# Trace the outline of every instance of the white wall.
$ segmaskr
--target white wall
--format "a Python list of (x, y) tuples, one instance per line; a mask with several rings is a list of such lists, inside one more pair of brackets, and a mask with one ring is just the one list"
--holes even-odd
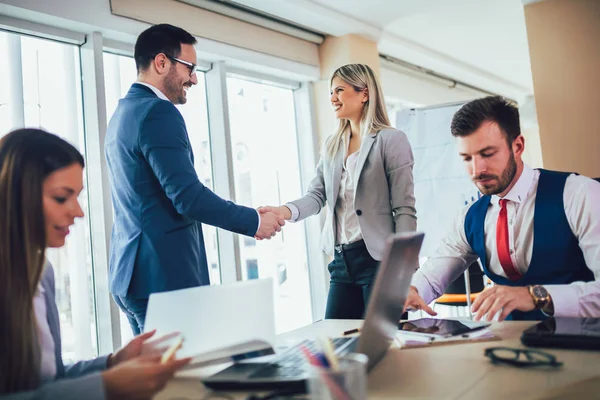
[(407, 104), (417, 106), (425, 106), (452, 103), (471, 100), (485, 95), (480, 92), (459, 86), (453, 87), (451, 82), (433, 77), (429, 77), (425, 75), (407, 70), (399, 70), (393, 69), (388, 66), (382, 65), (381, 70), (381, 81), (386, 99), (394, 103)]

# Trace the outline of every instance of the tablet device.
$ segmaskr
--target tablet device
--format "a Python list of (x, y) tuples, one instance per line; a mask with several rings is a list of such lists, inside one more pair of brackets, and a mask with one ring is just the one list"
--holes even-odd
[(524, 331), (521, 337), (521, 341), (524, 345), (531, 346), (581, 349), (592, 350), (600, 350), (600, 318), (577, 318), (557, 317), (555, 318), (550, 318), (535, 325)]
[(399, 323), (399, 330), (406, 333), (424, 334), (429, 336), (440, 337), (447, 337), (466, 334), (488, 327), (491, 323), (482, 322), (478, 322), (467, 320), (455, 320), (445, 319), (424, 318)]

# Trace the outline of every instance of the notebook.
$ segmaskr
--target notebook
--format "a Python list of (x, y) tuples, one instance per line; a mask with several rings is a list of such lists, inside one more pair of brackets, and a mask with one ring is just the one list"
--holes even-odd
[[(418, 267), (418, 257), (424, 233), (400, 233), (392, 236), (387, 240), (382, 261), (378, 270), (360, 336), (337, 338), (333, 340), (338, 355), (354, 352), (362, 353), (368, 356), (368, 370), (372, 369), (383, 357), (394, 339), (403, 310), (413, 273)], [(203, 380), (205, 385), (216, 390), (242, 390), (259, 389), (266, 390), (283, 388), (301, 390), (306, 389), (307, 371), (307, 363), (297, 345), (280, 354), (270, 362), (253, 362), (237, 363), (222, 371)], [(300, 343), (308, 348), (315, 347), (314, 341), (306, 340)]]
[[(153, 339), (147, 345), (151, 347), (165, 348), (175, 337), (170, 333), (175, 332), (184, 337), (183, 347), (177, 352), (177, 358), (194, 357), (192, 363), (209, 361), (207, 357), (228, 354), (232, 356), (247, 356), (262, 349), (264, 354), (268, 354), (275, 342), (276, 336), (274, 314), (274, 291), (272, 279), (262, 279), (210, 286), (204, 286), (151, 294), (146, 315), (145, 331), (158, 330)], [(151, 348), (145, 352), (153, 352)]]

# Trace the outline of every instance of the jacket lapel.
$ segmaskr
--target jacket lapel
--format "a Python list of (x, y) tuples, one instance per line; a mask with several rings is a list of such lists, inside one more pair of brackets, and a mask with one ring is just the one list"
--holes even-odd
[(55, 303), (55, 296), (52, 283), (48, 281), (53, 280), (53, 276), (45, 276), (48, 274), (54, 274), (52, 269), (45, 268), (44, 277), (41, 282), (44, 289), (44, 296), (46, 304), (46, 311), (47, 319), (51, 334), (54, 341), (55, 349), (56, 372), (58, 377), (64, 376), (64, 366), (62, 360), (61, 338), (60, 333), (60, 322)]
[(374, 132), (370, 134), (365, 136), (362, 142), (359, 155), (357, 162), (355, 171), (354, 188), (354, 198), (356, 198), (356, 194), (358, 185), (362, 171), (364, 165), (371, 149), (374, 143), (376, 135)]

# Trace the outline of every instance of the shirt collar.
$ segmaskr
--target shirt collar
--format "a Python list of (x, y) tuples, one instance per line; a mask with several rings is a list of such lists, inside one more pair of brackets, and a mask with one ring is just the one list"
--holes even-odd
[(160, 90), (152, 85), (145, 82), (141, 82), (139, 81), (135, 83), (137, 83), (141, 85), (143, 85), (149, 88), (154, 92), (156, 96), (163, 100), (168, 101), (170, 101)]
[[(527, 165), (525, 163), (520, 177), (515, 184), (511, 189), (503, 198), (517, 203), (521, 203), (525, 200), (533, 182), (534, 178), (534, 170)], [(499, 203), (500, 198), (496, 195), (492, 195), (491, 199), (491, 203), (495, 205)]]

